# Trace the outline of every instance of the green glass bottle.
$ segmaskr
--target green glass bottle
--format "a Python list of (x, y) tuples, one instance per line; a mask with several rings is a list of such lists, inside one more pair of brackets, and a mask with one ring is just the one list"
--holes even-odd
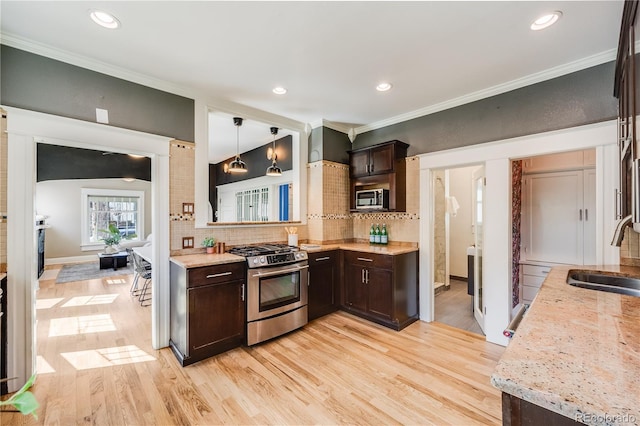
[(380, 244), (381, 240), (381, 233), (380, 229), (379, 224), (376, 224), (375, 228), (374, 239), (374, 243), (376, 244)]
[(375, 240), (375, 232), (374, 225), (372, 222), (370, 230), (369, 239), (370, 244), (374, 244)]
[(388, 243), (388, 234), (386, 226), (386, 224), (383, 224), (381, 232), (381, 244), (383, 245), (387, 245)]

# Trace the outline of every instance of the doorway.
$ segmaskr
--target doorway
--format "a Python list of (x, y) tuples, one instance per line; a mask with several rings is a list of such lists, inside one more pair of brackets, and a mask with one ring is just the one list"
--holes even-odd
[(158, 265), (154, 279), (152, 315), (152, 340), (154, 349), (167, 346), (169, 337), (169, 279), (168, 262), (157, 262), (169, 257), (169, 138), (14, 108), (7, 108), (8, 146), (8, 179), (13, 182), (8, 193), (8, 216), (14, 219), (7, 233), (8, 254), (6, 263), (12, 265), (7, 278), (17, 290), (8, 297), (9, 313), (8, 322), (11, 326), (8, 331), (8, 343), (13, 349), (8, 360), (7, 375), (18, 378), (10, 384), (17, 387), (8, 391), (16, 391), (35, 370), (35, 291), (37, 284), (36, 258), (37, 244), (35, 229), (35, 204), (34, 200), (35, 150), (37, 142), (58, 143), (63, 141), (80, 148), (87, 147), (86, 141), (91, 141), (93, 147), (101, 150), (125, 153), (132, 152), (150, 157), (152, 162), (152, 232), (154, 236), (153, 263)]
[(456, 168), (435, 170), (432, 172), (433, 182), (434, 227), (433, 256), (435, 321), (478, 334), (483, 334), (483, 329), (479, 322), (484, 318), (480, 315), (474, 315), (475, 310), (482, 312), (482, 308), (473, 308), (482, 306), (481, 293), (473, 284), (477, 277), (481, 277), (481, 257), (474, 256), (483, 238), (477, 237), (475, 229), (481, 229), (482, 219), (482, 194), (478, 200), (475, 191), (475, 180), (483, 175), (483, 166), (467, 166)]

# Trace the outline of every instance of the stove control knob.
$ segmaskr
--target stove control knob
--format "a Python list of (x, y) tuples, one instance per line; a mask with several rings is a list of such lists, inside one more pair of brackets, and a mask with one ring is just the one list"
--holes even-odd
[(254, 258), (253, 261), (254, 264), (257, 264), (258, 262), (258, 258)]
[(264, 256), (261, 256), (260, 259), (260, 263), (265, 263), (266, 260)]

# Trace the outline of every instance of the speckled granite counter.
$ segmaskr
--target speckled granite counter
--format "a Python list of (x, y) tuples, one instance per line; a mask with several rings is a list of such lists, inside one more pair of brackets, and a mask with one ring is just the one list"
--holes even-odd
[(170, 257), (170, 260), (179, 265), (187, 269), (191, 268), (238, 262), (244, 262), (246, 258), (228, 253), (218, 254), (209, 254), (203, 253), (201, 254), (197, 254), (174, 256)]
[[(417, 251), (417, 247), (405, 245), (397, 245), (377, 246), (364, 243), (342, 243), (338, 244), (318, 245), (320, 244), (301, 244), (300, 248), (309, 252), (318, 252), (339, 249), (391, 255), (397, 255)], [(190, 268), (245, 261), (244, 257), (239, 256), (228, 253), (218, 254), (214, 254), (198, 253), (200, 254), (180, 255), (170, 257), (170, 260), (185, 268)]]
[(301, 243), (300, 248), (309, 252), (325, 251), (337, 249), (356, 251), (380, 254), (389, 255), (396, 255), (418, 251), (418, 247), (407, 245), (396, 245), (392, 244), (384, 246), (378, 245), (371, 245), (367, 243), (339, 243), (337, 244), (324, 245), (302, 244)]
[(575, 420), (590, 424), (615, 424), (640, 425), (640, 298), (574, 287), (565, 282), (569, 269), (594, 270), (606, 270), (624, 275), (640, 277), (640, 267), (615, 266), (592, 269), (588, 267), (553, 267), (498, 364), (491, 380), (494, 386), (504, 392)]

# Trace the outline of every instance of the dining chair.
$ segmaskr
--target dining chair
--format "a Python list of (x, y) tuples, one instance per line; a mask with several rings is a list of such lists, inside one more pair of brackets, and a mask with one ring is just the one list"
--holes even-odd
[[(131, 252), (132, 256), (136, 275), (134, 278), (130, 292), (132, 296), (137, 296), (141, 306), (148, 306), (152, 303), (145, 303), (151, 300), (151, 296), (147, 294), (151, 284), (152, 270), (151, 264), (143, 259), (134, 251)], [(141, 277), (145, 281), (141, 289), (137, 287)]]

